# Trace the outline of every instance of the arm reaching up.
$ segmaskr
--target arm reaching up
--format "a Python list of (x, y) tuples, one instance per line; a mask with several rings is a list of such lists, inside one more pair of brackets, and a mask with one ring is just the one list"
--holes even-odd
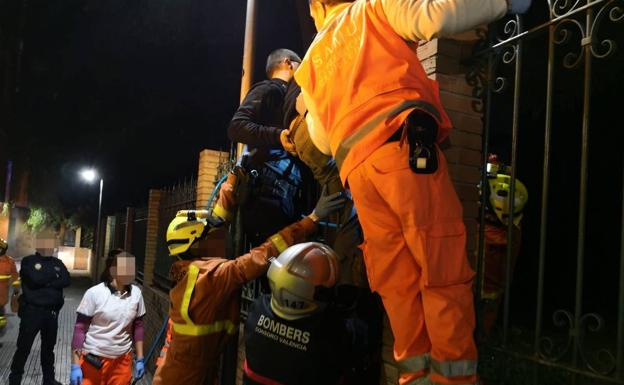
[(430, 40), (436, 38), (445, 37), (470, 30), (480, 25), (492, 22), (502, 17), (507, 13), (524, 13), (530, 5), (531, 0), (380, 0), (388, 21), (395, 31), (403, 38), (408, 41)]

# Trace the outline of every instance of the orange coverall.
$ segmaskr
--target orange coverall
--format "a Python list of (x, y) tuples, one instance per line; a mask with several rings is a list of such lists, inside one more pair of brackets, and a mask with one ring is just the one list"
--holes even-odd
[[(103, 384), (110, 385), (127, 385), (132, 377), (132, 352), (127, 353), (114, 359), (100, 357), (102, 364), (102, 368), (98, 369), (90, 364), (84, 364), (84, 356), (81, 356), (80, 361), (80, 365), (83, 371), (84, 378), (81, 385), (99, 385)], [(101, 373), (107, 373), (104, 375)]]
[(156, 360), (156, 367), (162, 366), (163, 365), (166, 358), (167, 352), (169, 348), (172, 339), (173, 329), (173, 323), (170, 318), (167, 323), (166, 330), (166, 334), (165, 339), (158, 358)]
[[(483, 279), (480, 298), (484, 301), (482, 315), (483, 313), (483, 328), (486, 335), (490, 333), (498, 318), (500, 305), (504, 297), (507, 278), (507, 226), (501, 223), (495, 216), (491, 215), (495, 218), (491, 220), (486, 219), (484, 235), (485, 235), (484, 256), (482, 267), (482, 275)], [(521, 236), (521, 231), (520, 227), (516, 227), (512, 235), (512, 277), (520, 250)]]
[[(472, 384), (476, 383), (477, 353), (473, 337), (475, 323), (472, 288), (474, 274), (469, 265), (465, 250), (465, 231), (461, 205), (450, 179), (444, 155), (438, 150), (439, 167), (434, 174), (415, 174), (409, 167), (407, 142), (387, 142), (401, 127), (409, 113), (416, 109), (427, 112), (439, 125), (438, 143), (447, 137), (451, 124), (440, 102), (437, 83), (428, 78), (415, 52), (415, 45), (395, 30), (388, 17), (394, 15), (395, 19), (431, 27), (431, 37), (437, 34), (435, 27), (447, 21), (490, 21), (506, 13), (506, 2), (493, 1), (478, 9), (483, 2), (402, 2), (412, 7), (401, 13), (388, 13), (384, 5), (403, 3), (380, 0), (359, 1), (335, 6), (328, 11), (324, 25), (315, 38), (295, 76), (308, 110), (307, 120), (312, 142), (325, 154), (331, 153), (339, 168), (342, 181), (350, 187), (364, 233), (363, 251), (371, 289), (381, 295), (395, 339), (394, 353), (401, 370), (400, 385), (415, 384), (430, 380), (433, 384)], [(437, 24), (428, 19), (454, 10), (449, 7), (456, 6), (455, 12)], [(412, 20), (407, 12), (420, 11)], [(475, 27), (478, 23), (471, 26), (462, 25), (466, 30)]]
[(15, 261), (9, 255), (2, 255), (0, 258), (0, 328), (5, 326), (7, 322), (4, 315), (5, 313), (4, 307), (8, 304), (9, 298), (10, 286), (13, 286), (14, 290), (20, 288), (20, 281)]
[[(231, 336), (238, 330), (240, 303), (240, 289), (243, 284), (264, 274), (269, 266), (269, 258), (276, 257), (289, 246), (303, 241), (316, 230), (316, 224), (307, 217), (285, 228), (261, 245), (251, 250), (246, 254), (233, 260), (221, 258), (206, 258), (176, 261), (172, 267), (171, 275), (176, 285), (170, 292), (170, 306), (169, 316), (172, 323), (172, 337), (162, 365), (158, 367), (153, 380), (153, 385), (197, 385), (214, 384), (217, 376), (219, 358)], [(230, 212), (234, 201), (231, 187), (226, 184), (221, 190), (218, 206)], [(209, 241), (221, 241), (221, 251), (217, 255), (222, 254), (225, 247), (223, 242), (224, 234), (222, 229), (209, 235)]]

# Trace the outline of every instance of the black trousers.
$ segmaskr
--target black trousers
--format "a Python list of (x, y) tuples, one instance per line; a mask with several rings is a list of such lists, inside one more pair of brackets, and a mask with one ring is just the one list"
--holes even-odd
[(21, 304), (19, 313), (20, 321), (19, 332), (17, 342), (17, 349), (14, 355), (11, 367), (11, 372), (9, 378), (9, 385), (20, 385), (24, 371), (25, 364), (30, 353), (36, 335), (41, 332), (41, 362), (43, 377), (43, 385), (51, 385), (55, 384), (54, 353), (54, 347), (56, 343), (58, 326), (58, 312), (56, 311), (35, 307), (25, 304)]

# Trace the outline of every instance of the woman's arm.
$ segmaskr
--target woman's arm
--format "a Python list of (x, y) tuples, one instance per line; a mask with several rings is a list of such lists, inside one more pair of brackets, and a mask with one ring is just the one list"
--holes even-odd
[(144, 357), (143, 351), (144, 329), (143, 318), (142, 316), (135, 319), (133, 325), (133, 338), (135, 349), (137, 359), (140, 359)]
[(78, 364), (80, 363), (80, 351), (82, 350), (86, 336), (92, 319), (93, 318), (77, 312), (77, 316), (76, 323), (74, 329), (74, 333), (72, 341), (72, 355), (73, 363)]
[(144, 357), (143, 350), (143, 341), (135, 341), (135, 347), (136, 355), (137, 359), (140, 359)]

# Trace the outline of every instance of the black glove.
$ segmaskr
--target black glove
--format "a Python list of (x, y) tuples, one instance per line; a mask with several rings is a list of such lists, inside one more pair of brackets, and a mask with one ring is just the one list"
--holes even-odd
[(324, 186), (320, 197), (313, 212), (313, 214), (319, 218), (320, 221), (328, 217), (329, 215), (338, 210), (344, 208), (346, 200), (342, 192), (337, 192), (333, 194), (327, 195), (327, 186)]

